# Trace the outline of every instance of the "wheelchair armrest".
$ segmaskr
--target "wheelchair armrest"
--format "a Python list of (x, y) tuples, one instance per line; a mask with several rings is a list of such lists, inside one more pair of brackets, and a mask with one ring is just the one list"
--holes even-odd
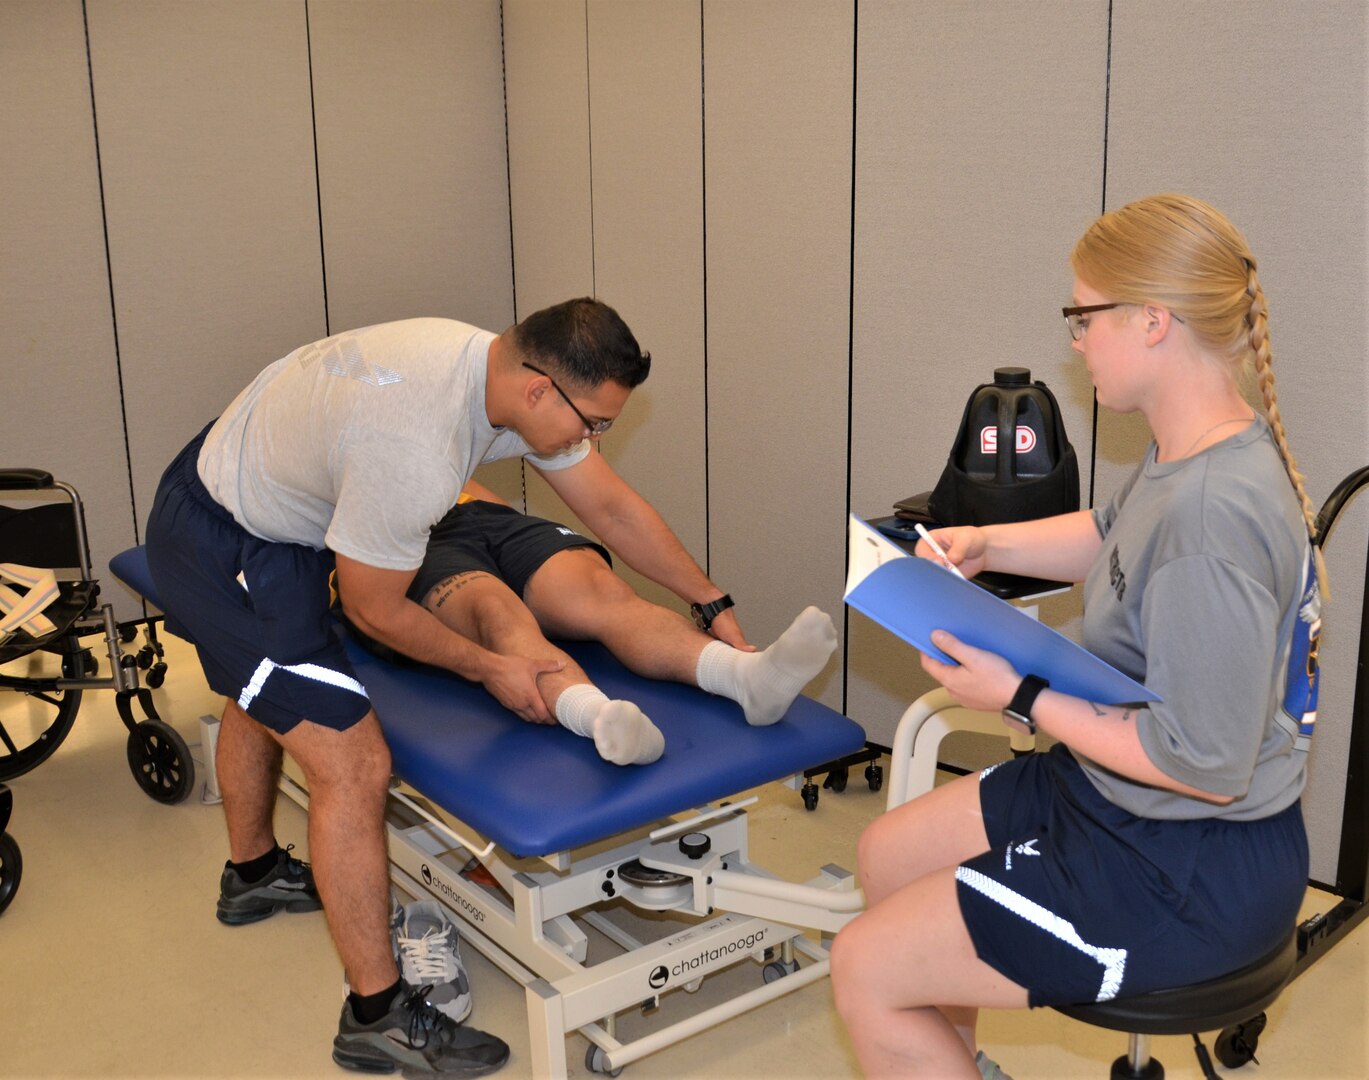
[(53, 487), (53, 474), (42, 470), (30, 468), (0, 468), (0, 489), (41, 489)]

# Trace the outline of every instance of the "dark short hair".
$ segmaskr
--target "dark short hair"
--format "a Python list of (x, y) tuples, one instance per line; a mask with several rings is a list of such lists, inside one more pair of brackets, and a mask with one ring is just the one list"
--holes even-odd
[(551, 367), (556, 374), (584, 388), (594, 388), (610, 380), (632, 390), (648, 377), (651, 357), (642, 351), (632, 332), (613, 308), (593, 298), (582, 296), (532, 313), (511, 328), (515, 345), (528, 358)]

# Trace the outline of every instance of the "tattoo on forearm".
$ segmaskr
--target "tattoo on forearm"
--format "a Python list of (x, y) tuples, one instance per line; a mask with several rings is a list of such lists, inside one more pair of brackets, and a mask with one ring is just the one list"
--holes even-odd
[(1089, 704), (1095, 715), (1101, 717), (1106, 715), (1106, 711), (1097, 703), (1089, 701)]
[(1130, 722), (1133, 714), (1130, 708), (1123, 709), (1122, 720), (1125, 723)]

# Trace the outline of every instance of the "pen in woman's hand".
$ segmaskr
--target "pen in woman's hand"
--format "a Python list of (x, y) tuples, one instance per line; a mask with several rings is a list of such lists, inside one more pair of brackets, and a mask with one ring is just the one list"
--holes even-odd
[(940, 563), (963, 580), (966, 580), (964, 574), (949, 559), (948, 555), (932, 537), (926, 528), (920, 523), (915, 523), (915, 530), (920, 537), (929, 547)]

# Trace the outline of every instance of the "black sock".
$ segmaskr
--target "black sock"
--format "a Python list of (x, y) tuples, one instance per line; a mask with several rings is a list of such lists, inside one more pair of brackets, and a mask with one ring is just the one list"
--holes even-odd
[(241, 863), (228, 862), (228, 865), (235, 870), (245, 883), (253, 884), (263, 879), (276, 867), (281, 850), (279, 845), (273, 845), (272, 849), (267, 853), (257, 858)]
[(394, 984), (378, 993), (370, 995), (361, 995), (353, 991), (348, 994), (354, 1017), (360, 1024), (367, 1025), (375, 1023), (388, 1013), (391, 1003), (401, 987), (401, 982), (397, 979)]

